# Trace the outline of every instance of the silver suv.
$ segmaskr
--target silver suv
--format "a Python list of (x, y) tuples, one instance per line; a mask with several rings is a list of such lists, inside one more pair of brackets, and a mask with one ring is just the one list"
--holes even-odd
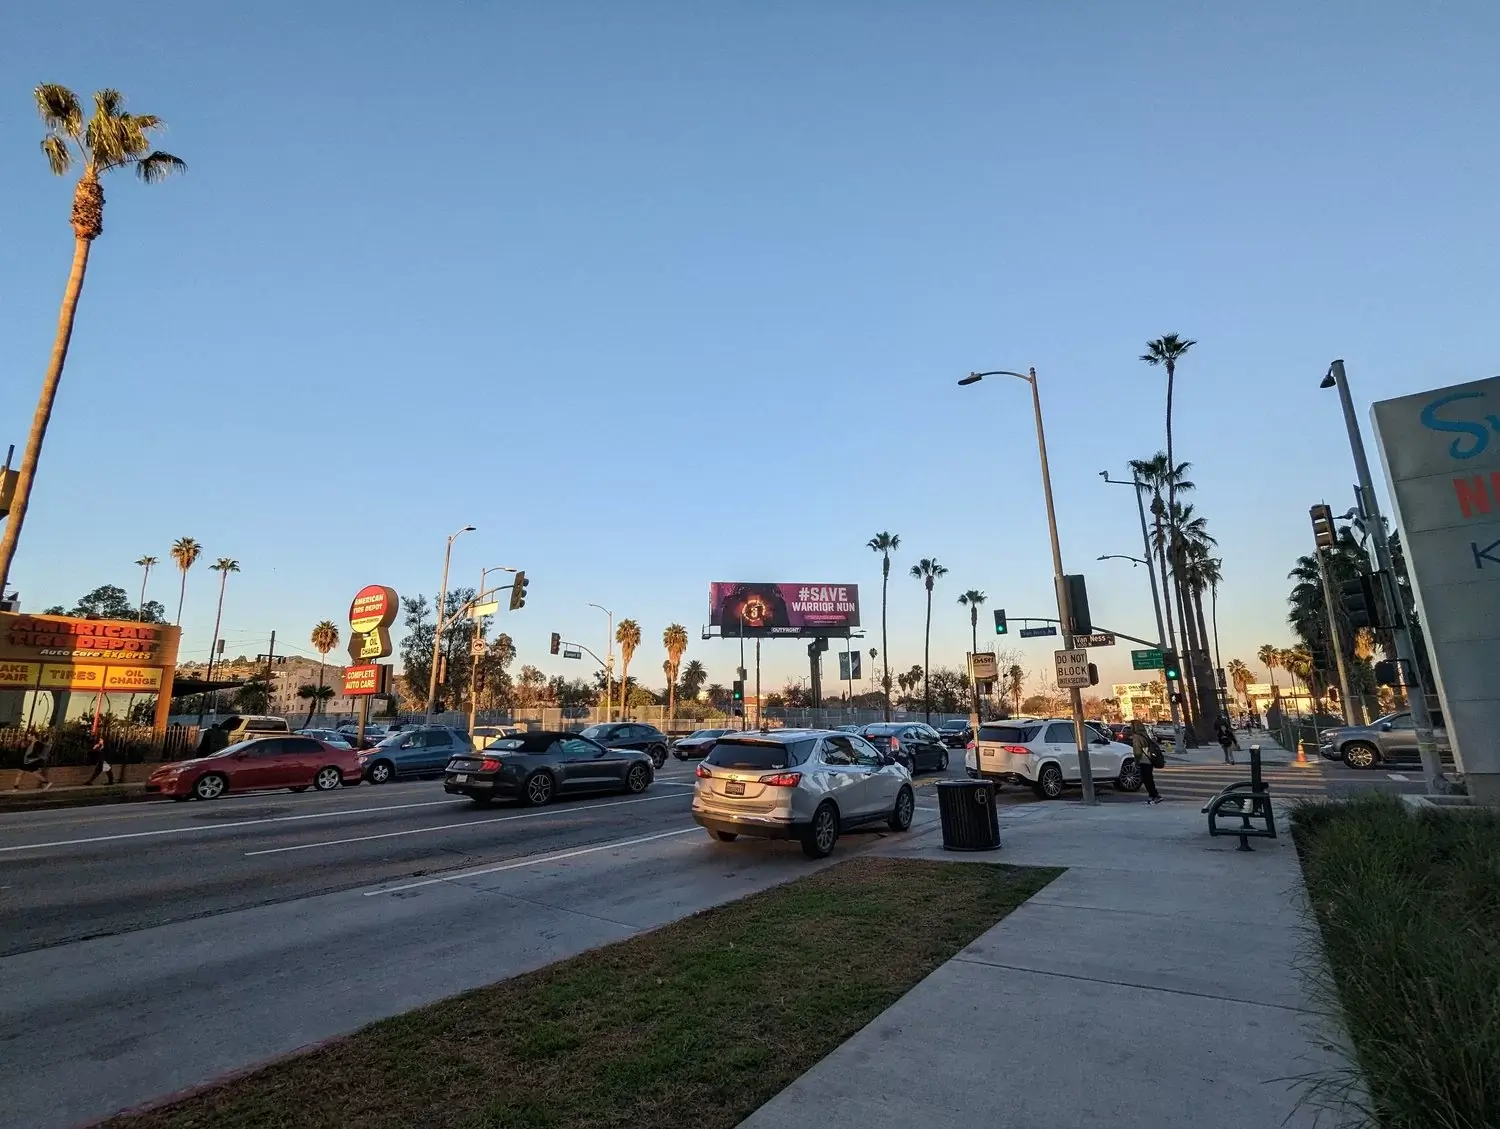
[(698, 768), (691, 815), (717, 840), (729, 843), (741, 835), (799, 840), (807, 856), (821, 859), (831, 853), (842, 828), (883, 821), (892, 831), (905, 831), (911, 824), (915, 805), (910, 773), (857, 734), (833, 731), (785, 729), (736, 733), (721, 737)]
[[(1351, 768), (1368, 769), (1387, 764), (1420, 764), (1416, 730), (1410, 711), (1400, 711), (1378, 718), (1365, 726), (1344, 726), (1324, 731), (1320, 738), (1320, 754), (1327, 759), (1340, 759)], [(1446, 760), (1451, 759), (1451, 746), (1439, 712), (1434, 714), (1434, 739), (1441, 757)]]

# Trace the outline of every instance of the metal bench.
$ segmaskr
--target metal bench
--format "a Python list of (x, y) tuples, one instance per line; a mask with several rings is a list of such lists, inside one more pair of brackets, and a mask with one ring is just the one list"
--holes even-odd
[[(1210, 836), (1234, 835), (1240, 838), (1239, 851), (1253, 850), (1248, 841), (1250, 837), (1277, 838), (1269, 784), (1262, 779), (1260, 745), (1252, 744), (1249, 748), (1251, 779), (1229, 784), (1200, 810), (1208, 816)], [(1221, 826), (1220, 819), (1232, 821), (1238, 818), (1239, 826)]]

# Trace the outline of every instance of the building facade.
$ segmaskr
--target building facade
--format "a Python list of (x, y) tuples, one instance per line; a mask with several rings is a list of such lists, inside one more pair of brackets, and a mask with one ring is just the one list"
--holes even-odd
[(1117, 699), (1122, 720), (1158, 721), (1170, 717), (1170, 710), (1166, 698), (1165, 679), (1156, 681), (1112, 685), (1113, 696)]

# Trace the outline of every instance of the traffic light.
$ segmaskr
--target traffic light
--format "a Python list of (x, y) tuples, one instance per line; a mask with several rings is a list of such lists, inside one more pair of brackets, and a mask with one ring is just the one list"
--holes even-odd
[(1085, 577), (1079, 573), (1064, 576), (1067, 593), (1069, 613), (1072, 620), (1071, 631), (1075, 634), (1091, 634), (1093, 630), (1085, 581)]
[(1363, 574), (1356, 578), (1341, 582), (1339, 586), (1341, 604), (1351, 625), (1356, 628), (1376, 628), (1384, 626), (1380, 612), (1379, 594), (1375, 590), (1372, 576)]
[(1320, 641), (1308, 645), (1310, 664), (1314, 670), (1329, 670), (1329, 654), (1327, 649)]
[(524, 571), (518, 571), (515, 575), (509, 603), (509, 610), (516, 611), (524, 607), (526, 599), (526, 590), (529, 583)]
[(1099, 684), (1099, 673), (1097, 667), (1093, 662), (1088, 664), (1089, 686), (1095, 686)]
[(1180, 681), (1182, 676), (1178, 656), (1175, 651), (1165, 650), (1162, 652), (1163, 664), (1163, 669), (1166, 679), (1170, 682)]
[(1316, 545), (1319, 550), (1332, 548), (1336, 540), (1336, 535), (1334, 527), (1334, 520), (1331, 507), (1325, 504), (1321, 504), (1310, 507), (1310, 513)]
[(1396, 686), (1400, 683), (1398, 662), (1393, 660), (1381, 660), (1374, 663), (1374, 679), (1379, 686)]
[(993, 613), (996, 635), (1004, 635), (1008, 633), (1008, 627), (1005, 610), (1001, 609), (997, 609)]
[(561, 642), (559, 633), (553, 632), (550, 637), (550, 654), (555, 655), (559, 654)]
[(732, 685), (732, 699), (736, 702), (743, 702), (745, 695), (745, 684), (743, 680), (735, 679)]
[(485, 686), (485, 679), (486, 675), (484, 666), (478, 666), (475, 671), (474, 678), (474, 690), (476, 693), (482, 691)]

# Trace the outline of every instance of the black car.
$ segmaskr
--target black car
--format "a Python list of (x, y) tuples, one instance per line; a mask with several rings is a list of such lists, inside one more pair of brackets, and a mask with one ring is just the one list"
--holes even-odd
[(951, 719), (944, 722), (937, 728), (944, 745), (949, 748), (966, 748), (968, 743), (972, 738), (972, 730), (967, 719)]
[(665, 764), (668, 753), (669, 741), (665, 734), (652, 725), (636, 722), (622, 722), (594, 725), (583, 730), (582, 735), (610, 748), (638, 750), (648, 754), (654, 767), (659, 769)]
[(870, 723), (859, 730), (859, 735), (903, 765), (913, 774), (926, 770), (944, 771), (948, 768), (949, 750), (935, 730), (919, 723), (891, 723)]
[(704, 729), (696, 731), (672, 743), (672, 754), (680, 760), (702, 758), (711, 752), (719, 738), (734, 731), (727, 729)]
[(528, 804), (542, 806), (558, 796), (602, 791), (645, 792), (655, 777), (650, 757), (642, 751), (611, 748), (576, 733), (539, 731), (496, 740), (481, 752), (463, 753), (450, 759), (444, 773), (445, 792), (469, 796), (478, 804), (487, 804), (497, 797), (516, 797)]

